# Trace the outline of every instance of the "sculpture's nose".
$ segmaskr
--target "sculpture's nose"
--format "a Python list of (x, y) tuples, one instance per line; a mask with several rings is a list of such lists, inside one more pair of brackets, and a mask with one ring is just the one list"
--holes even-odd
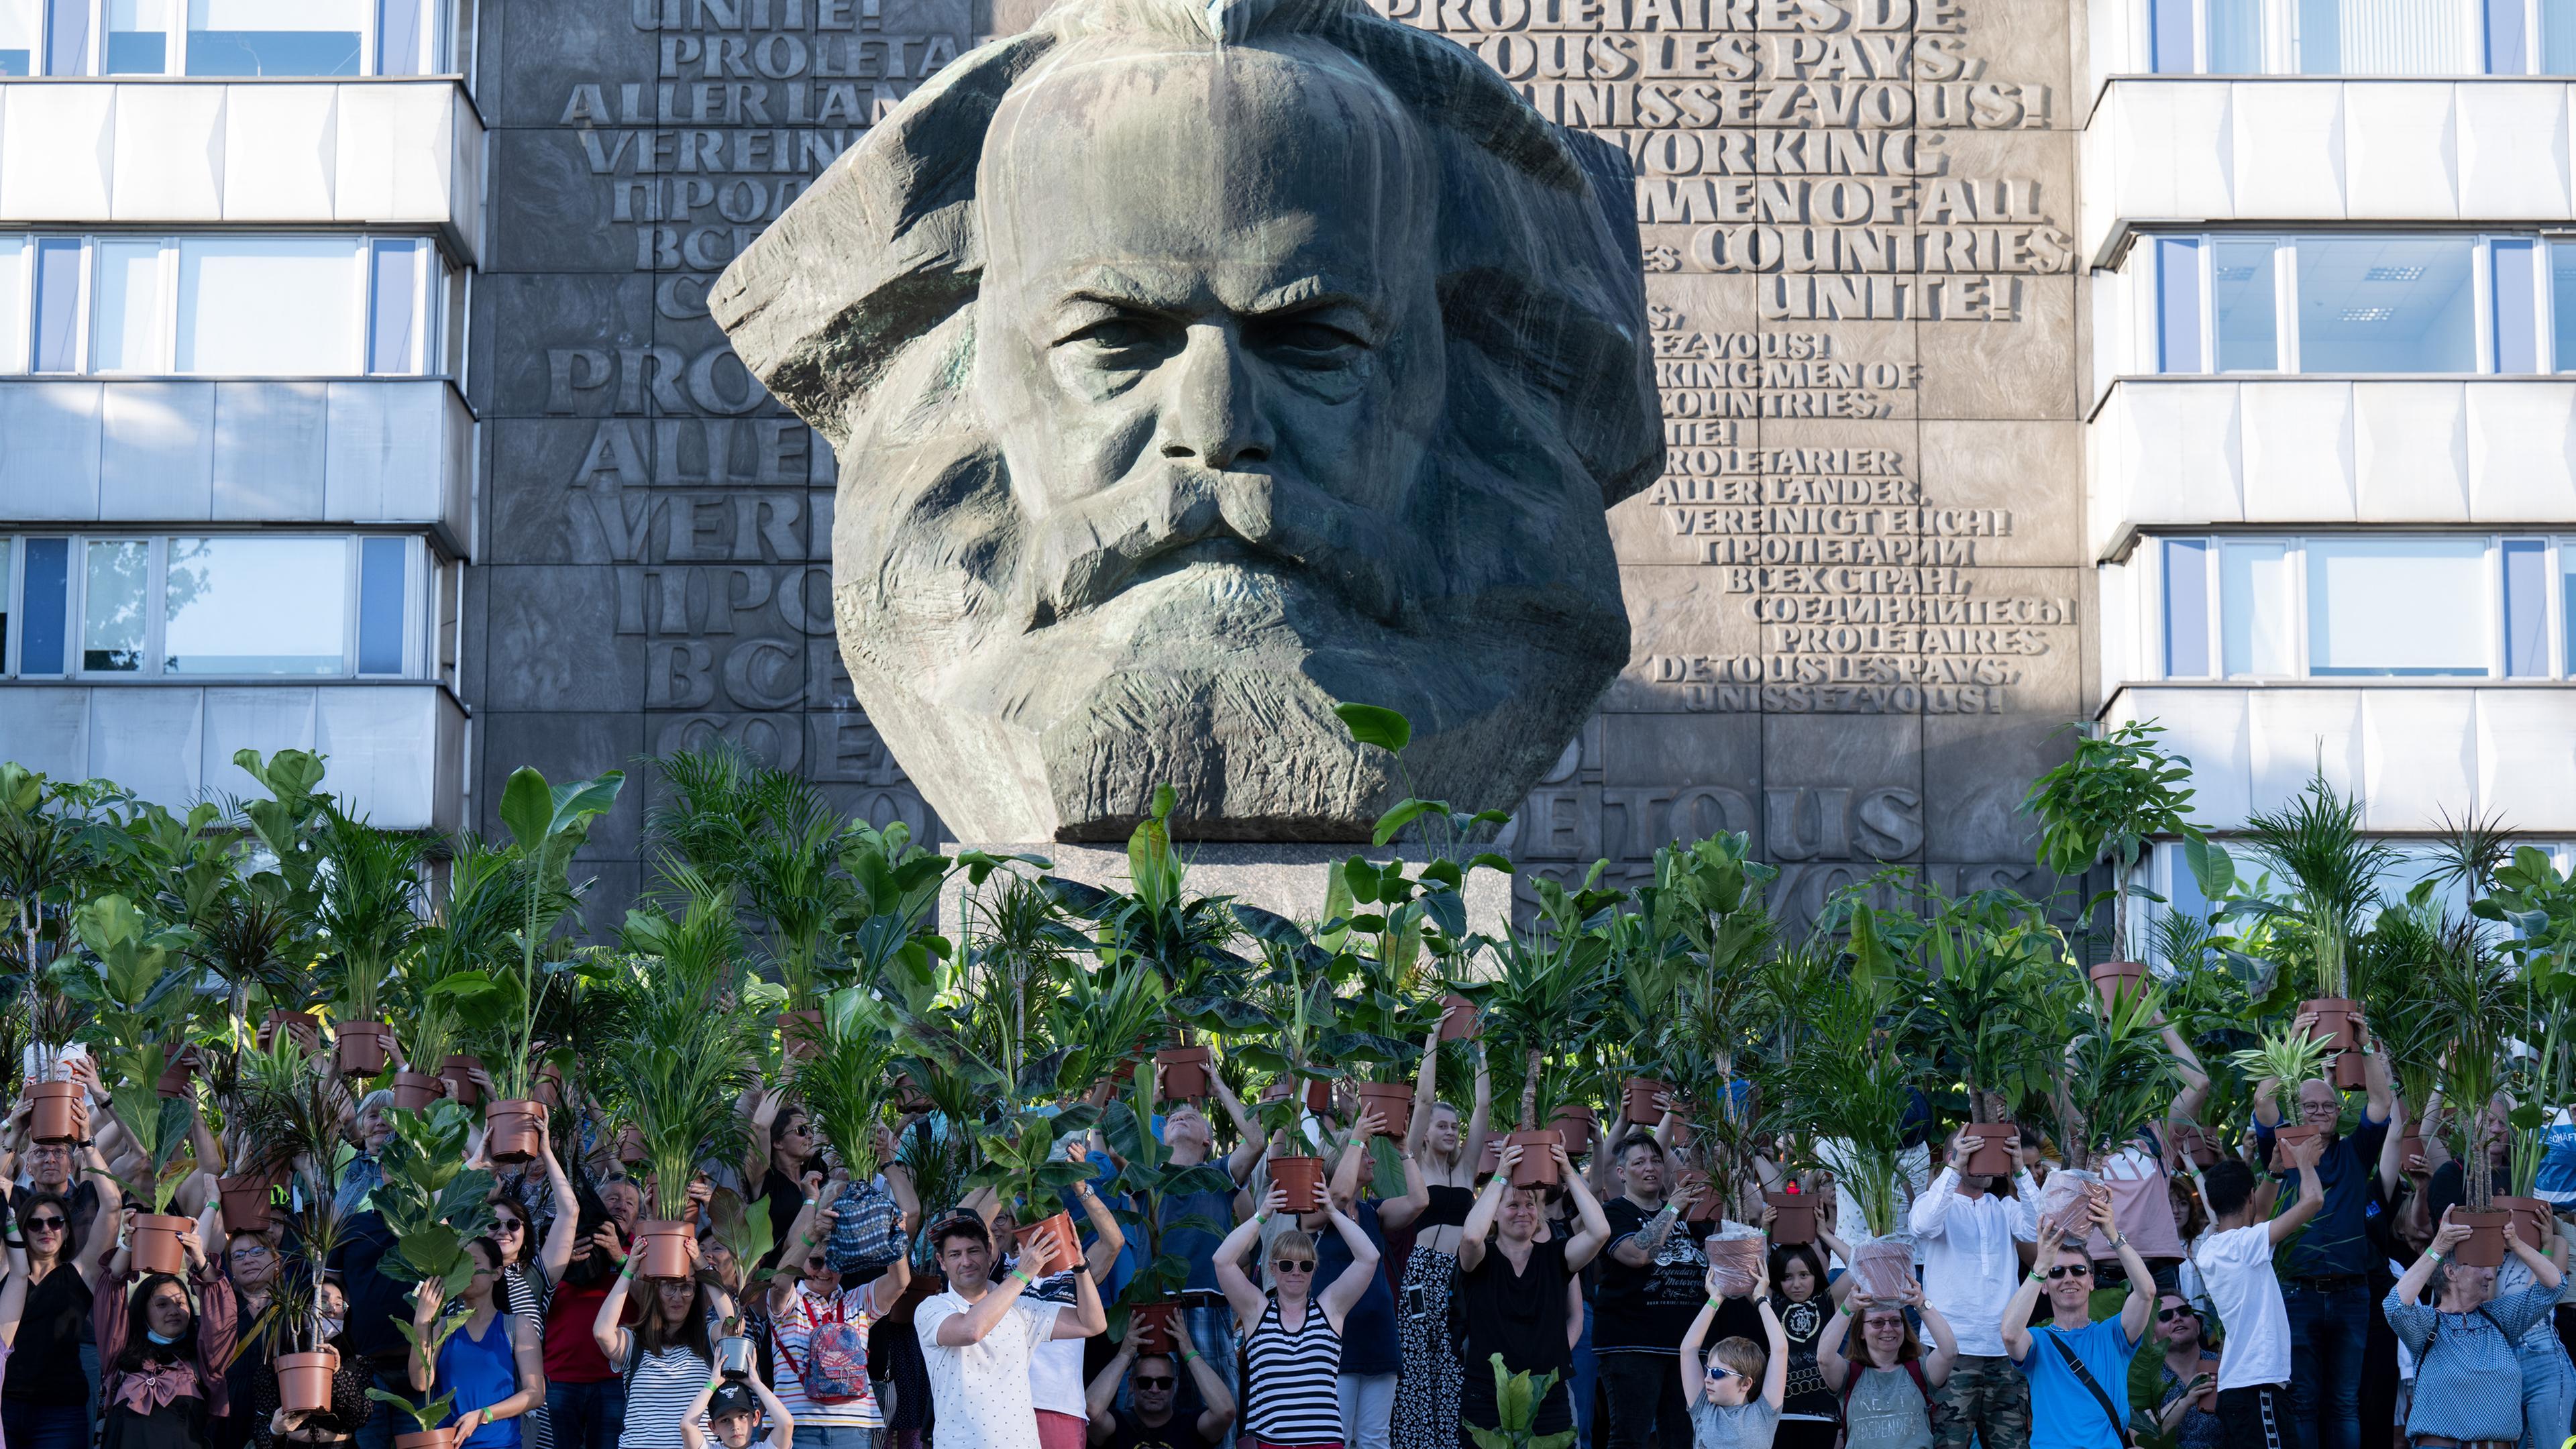
[(1215, 470), (1235, 470), (1267, 462), (1275, 442), (1244, 358), (1240, 336), (1232, 325), (1208, 322), (1189, 325), (1180, 356), (1176, 360), (1158, 431), (1160, 453), (1167, 459), (1192, 462)]

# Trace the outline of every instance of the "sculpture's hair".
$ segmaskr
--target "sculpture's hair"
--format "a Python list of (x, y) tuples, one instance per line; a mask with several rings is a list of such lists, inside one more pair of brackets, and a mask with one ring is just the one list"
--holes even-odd
[[(1421, 128), (1438, 153), (1443, 217), (1434, 264), (1447, 331), (1482, 351), (1544, 416), (1526, 419), (1558, 437), (1600, 487), (1605, 507), (1639, 490), (1662, 470), (1663, 448), (1649, 350), (1633, 326), (1644, 310), (1629, 167), (1618, 147), (1547, 123), (1472, 53), (1446, 39), (1385, 19), (1353, 0), (1066, 0), (1029, 32), (985, 45), (941, 71), (834, 163), (720, 278), (708, 302), (742, 359), (770, 390), (838, 447), (868, 430), (865, 414), (942, 406), (891, 376), (919, 343), (958, 362), (973, 342), (942, 337), (976, 295), (985, 259), (975, 188), (987, 137), (1007, 95), (1061, 52), (1146, 43), (1171, 50), (1317, 40), (1354, 58)], [(928, 376), (957, 376), (945, 365), (923, 369)]]

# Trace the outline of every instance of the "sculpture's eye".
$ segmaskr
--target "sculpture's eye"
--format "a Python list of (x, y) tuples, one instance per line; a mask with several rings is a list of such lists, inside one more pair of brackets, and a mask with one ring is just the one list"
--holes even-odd
[(1367, 337), (1326, 317), (1312, 314), (1291, 316), (1265, 322), (1256, 330), (1256, 346), (1285, 365), (1320, 370), (1352, 367), (1371, 347)]
[(1171, 349), (1168, 329), (1156, 326), (1152, 318), (1124, 314), (1107, 317), (1083, 326), (1060, 341), (1057, 346), (1076, 348), (1086, 361), (1097, 366), (1119, 369), (1148, 367)]

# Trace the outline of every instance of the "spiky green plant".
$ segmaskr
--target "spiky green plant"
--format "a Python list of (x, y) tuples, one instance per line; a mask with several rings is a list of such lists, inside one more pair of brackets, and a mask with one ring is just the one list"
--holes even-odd
[(335, 980), (344, 1020), (370, 1022), (383, 1020), (389, 974), (421, 926), (423, 837), (380, 829), (344, 813), (335, 803), (326, 808), (323, 837), (330, 868), (321, 874), (319, 908), (316, 913), (326, 970)]
[(1919, 1083), (1918, 1010), (1905, 995), (1864, 975), (1844, 972), (1827, 979), (1805, 1003), (1810, 1025), (1782, 1074), (1787, 1117), (1836, 1142), (1834, 1166), (1843, 1191), (1851, 1192), (1874, 1236), (1896, 1232), (1906, 1124)]
[(2256, 1047), (2234, 1053), (2228, 1061), (2254, 1081), (2271, 1080), (2283, 1122), (2295, 1121), (2298, 1110), (2298, 1093), (2301, 1083), (2321, 1075), (2332, 1054), (2330, 1044), (2300, 1031), (2292, 1021), (2262, 1034)]
[(1535, 1416), (1559, 1378), (1553, 1370), (1535, 1378), (1530, 1373), (1509, 1371), (1500, 1352), (1490, 1356), (1494, 1378), (1498, 1425), (1490, 1427), (1468, 1423), (1464, 1426), (1478, 1449), (1565, 1449), (1577, 1437), (1574, 1429), (1544, 1435), (1534, 1432)]
[(728, 894), (717, 892), (691, 901), (687, 915), (677, 920), (657, 911), (631, 911), (611, 984), (618, 1003), (617, 1034), (594, 1058), (601, 1091), (614, 1112), (639, 1130), (651, 1172), (656, 1216), (668, 1221), (687, 1217), (687, 1192), (699, 1160), (739, 1160), (740, 1125), (732, 1109), (753, 1057), (749, 1024), (735, 999), (742, 977), (739, 930)]
[(2320, 773), (2282, 808), (2248, 814), (2248, 834), (2258, 854), (2291, 883), (2288, 903), (2251, 905), (2257, 912), (2291, 914), (2304, 929), (2313, 948), (2319, 996), (2331, 998), (2350, 998), (2349, 945), (2364, 914), (2378, 903), (2378, 880), (2398, 861), (2394, 848), (2364, 833), (2360, 800), (2338, 795)]
[(2166, 995), (2160, 986), (2141, 992), (2122, 992), (2107, 1008), (2079, 973), (2071, 973), (2071, 994), (2078, 993), (2087, 1001), (2066, 1054), (2061, 1080), (2061, 1140), (2072, 1168), (2091, 1168), (2099, 1155), (2118, 1151), (2166, 1109), (2182, 1081), (2178, 1064), (2164, 1041), (2160, 1017)]
[(858, 987), (845, 987), (823, 998), (824, 1026), (815, 1054), (798, 1063), (794, 1087), (855, 1180), (865, 1182), (877, 1169), (875, 1137), (885, 1093), (891, 1083), (898, 1054), (893, 1013)]

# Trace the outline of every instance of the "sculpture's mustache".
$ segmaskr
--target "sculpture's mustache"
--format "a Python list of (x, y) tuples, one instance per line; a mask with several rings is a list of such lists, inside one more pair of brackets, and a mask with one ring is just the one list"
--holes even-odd
[(1061, 506), (1031, 523), (1013, 615), (1034, 628), (1100, 606), (1174, 554), (1204, 543), (1229, 543), (1310, 574), (1353, 608), (1393, 626), (1406, 611), (1401, 533), (1393, 521), (1298, 480), (1267, 474), (1170, 465)]

